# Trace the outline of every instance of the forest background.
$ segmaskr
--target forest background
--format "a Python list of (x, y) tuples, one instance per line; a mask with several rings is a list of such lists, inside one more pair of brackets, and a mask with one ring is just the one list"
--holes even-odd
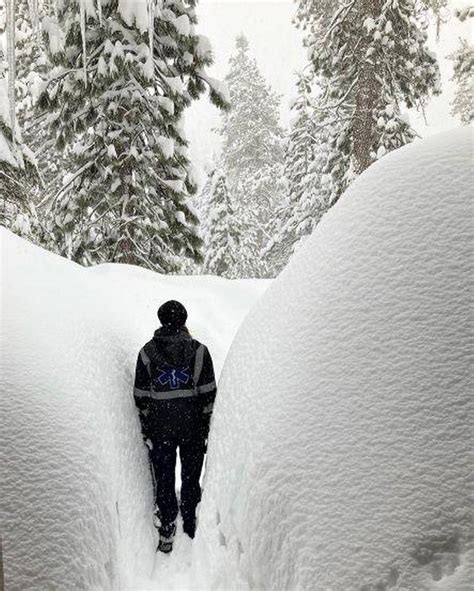
[(207, 273), (230, 277), (274, 277), (355, 178), (372, 163), (404, 144), (471, 121), (473, 112), (471, 19), (474, 9), (466, 1), (430, 0), (348, 0), (257, 2), (110, 1), (0, 0), (0, 174), (1, 224), (54, 252), (86, 265), (107, 262), (132, 263), (164, 273)]

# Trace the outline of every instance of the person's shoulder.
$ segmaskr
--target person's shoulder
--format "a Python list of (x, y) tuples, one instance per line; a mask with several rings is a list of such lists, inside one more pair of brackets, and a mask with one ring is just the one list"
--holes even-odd
[(153, 344), (153, 339), (151, 339), (145, 343), (140, 349), (139, 351), (139, 355), (143, 353), (147, 354), (154, 345)]
[(209, 348), (206, 344), (194, 339), (195, 345), (196, 346), (195, 350), (197, 353), (198, 348), (201, 347), (202, 347), (204, 356), (206, 357), (210, 357), (212, 358)]
[(200, 347), (202, 347), (206, 350), (208, 350), (208, 347), (203, 343), (197, 339), (193, 337), (191, 337), (194, 349), (196, 350)]
[(200, 346), (205, 346), (199, 340), (193, 337), (191, 337), (191, 341), (192, 343), (194, 348), (196, 349)]
[(142, 347), (142, 349), (146, 349), (145, 348), (150, 346), (153, 345), (154, 341), (154, 338), (152, 338), (148, 340)]

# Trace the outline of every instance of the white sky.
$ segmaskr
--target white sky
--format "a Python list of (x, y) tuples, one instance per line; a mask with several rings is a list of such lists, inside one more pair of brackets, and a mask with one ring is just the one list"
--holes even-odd
[[(249, 40), (250, 52), (255, 57), (263, 75), (272, 88), (282, 95), (281, 106), (282, 124), (287, 125), (289, 117), (289, 104), (294, 92), (295, 79), (294, 72), (302, 67), (305, 62), (301, 36), (299, 31), (293, 26), (294, 4), (288, 1), (250, 1), (201, 0), (197, 8), (199, 22), (197, 31), (210, 39), (213, 50), (215, 63), (208, 71), (212, 76), (222, 80), (227, 75), (229, 57), (234, 53), (235, 39), (240, 33), (244, 33)], [(191, 144), (191, 156), (198, 169), (206, 166), (218, 144), (217, 136), (211, 131), (220, 124), (220, 111), (211, 105), (208, 99), (204, 97), (189, 109), (186, 116), (186, 127)]]
[[(197, 7), (199, 20), (198, 32), (209, 37), (214, 51), (215, 63), (208, 73), (222, 80), (228, 72), (228, 60), (234, 49), (235, 37), (242, 32), (249, 40), (251, 53), (255, 56), (262, 72), (269, 84), (282, 95), (281, 112), (282, 125), (287, 125), (289, 120), (289, 104), (294, 94), (295, 72), (305, 64), (305, 56), (300, 33), (292, 23), (295, 8), (294, 3), (289, 0), (200, 0)], [(438, 55), (442, 77), (442, 96), (432, 99), (424, 115), (420, 113), (410, 113), (410, 121), (421, 136), (429, 135), (460, 125), (450, 114), (450, 104), (453, 94), (453, 86), (450, 80), (452, 73), (452, 62), (446, 58), (458, 47), (460, 35), (468, 36), (472, 33), (468, 24), (461, 24), (452, 14), (454, 4), (459, 5), (459, 0), (450, 3), (451, 9), (447, 11), (448, 22), (442, 26), (439, 43), (431, 34), (430, 47)], [(190, 141), (192, 160), (201, 172), (205, 169), (219, 145), (219, 141), (212, 129), (219, 126), (220, 120), (219, 110), (212, 106), (206, 96), (194, 104), (186, 113), (186, 127)]]

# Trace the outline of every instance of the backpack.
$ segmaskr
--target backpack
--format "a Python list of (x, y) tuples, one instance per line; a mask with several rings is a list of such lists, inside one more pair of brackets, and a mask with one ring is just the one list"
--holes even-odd
[(185, 363), (174, 364), (165, 358), (159, 350), (155, 342), (151, 341), (145, 348), (145, 353), (148, 358), (145, 362), (150, 378), (152, 392), (171, 392), (180, 390), (189, 391), (189, 396), (198, 394), (197, 386), (202, 368), (204, 352), (204, 345), (199, 344), (194, 354), (185, 355)]

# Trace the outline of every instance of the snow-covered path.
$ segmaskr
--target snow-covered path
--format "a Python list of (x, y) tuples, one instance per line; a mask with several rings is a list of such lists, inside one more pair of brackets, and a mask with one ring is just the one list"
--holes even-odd
[(176, 539), (172, 553), (168, 555), (157, 554), (151, 579), (152, 581), (150, 590), (161, 588), (171, 591), (179, 591), (190, 590), (194, 588), (192, 577), (192, 541), (180, 531)]
[(154, 561), (149, 577), (144, 572), (142, 577), (136, 574), (126, 591), (156, 591), (160, 590), (167, 591), (186, 591), (197, 590), (193, 580), (192, 563), (192, 541), (179, 530), (176, 537), (173, 551), (167, 555), (157, 552)]
[[(104, 283), (104, 289), (122, 294), (125, 300), (132, 298), (135, 302), (137, 327), (145, 315), (150, 316), (150, 324), (143, 324), (143, 330), (148, 336), (156, 315), (156, 300), (178, 299), (186, 305), (189, 315), (188, 325), (194, 336), (208, 344), (213, 356), (217, 380), (219, 379), (224, 361), (235, 335), (245, 316), (271, 283), (270, 280), (228, 280), (207, 276), (185, 277), (179, 276), (160, 276), (136, 267), (110, 264), (88, 269)], [(178, 527), (173, 552), (167, 555), (157, 552), (154, 557), (153, 566), (149, 577), (142, 577), (135, 573), (129, 587), (130, 591), (208, 591), (195, 580), (195, 572), (193, 568), (193, 543), (182, 531), (181, 517), (178, 516)], [(180, 464), (178, 456), (176, 472), (177, 494), (179, 494), (180, 478)], [(127, 314), (133, 307), (129, 301), (120, 303)], [(131, 287), (135, 278), (136, 287)], [(203, 479), (206, 472), (203, 468)]]

